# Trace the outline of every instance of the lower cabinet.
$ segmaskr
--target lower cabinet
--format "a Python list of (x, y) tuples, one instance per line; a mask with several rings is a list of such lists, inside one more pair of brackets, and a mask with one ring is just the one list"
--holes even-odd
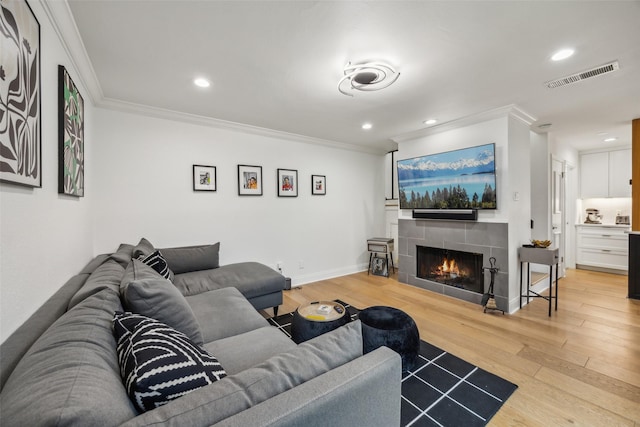
[(605, 268), (610, 269), (628, 271), (628, 234), (624, 232), (630, 229), (626, 227), (602, 226), (593, 225), (577, 225), (577, 251), (576, 262), (577, 266)]

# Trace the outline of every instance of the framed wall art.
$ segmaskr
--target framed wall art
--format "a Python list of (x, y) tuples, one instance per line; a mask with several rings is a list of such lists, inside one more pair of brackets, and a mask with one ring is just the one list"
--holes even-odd
[(322, 175), (312, 175), (311, 177), (312, 191), (312, 195), (326, 195), (326, 176)]
[(241, 196), (261, 196), (263, 192), (262, 189), (262, 166), (238, 165), (238, 194)]
[(387, 260), (388, 259), (376, 256), (372, 258), (371, 267), (371, 271), (373, 275), (382, 276), (388, 277), (388, 271)]
[(41, 166), (41, 63), (40, 25), (29, 5), (25, 0), (0, 2), (0, 50), (2, 57), (0, 72), (0, 181), (34, 187), (42, 187)]
[(298, 187), (297, 170), (283, 169), (277, 169), (277, 185), (278, 197), (298, 197)]
[(216, 173), (216, 166), (193, 165), (193, 191), (216, 191), (217, 180)]
[(64, 66), (58, 65), (58, 87), (59, 117), (58, 130), (59, 148), (58, 193), (79, 197), (84, 197), (84, 101), (77, 88)]

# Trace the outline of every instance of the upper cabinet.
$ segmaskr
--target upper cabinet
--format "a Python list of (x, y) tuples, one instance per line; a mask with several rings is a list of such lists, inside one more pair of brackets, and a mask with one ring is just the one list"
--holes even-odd
[(631, 197), (631, 188), (629, 181), (631, 178), (631, 149), (621, 149), (607, 152), (584, 153), (580, 155), (580, 178), (581, 198)]

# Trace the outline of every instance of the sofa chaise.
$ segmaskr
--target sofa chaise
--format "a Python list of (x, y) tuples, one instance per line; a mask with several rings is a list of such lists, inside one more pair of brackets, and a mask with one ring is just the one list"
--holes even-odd
[[(0, 417), (3, 426), (65, 426), (69, 425), (132, 426), (154, 425), (199, 426), (398, 426), (400, 421), (401, 360), (396, 353), (384, 347), (363, 355), (361, 323), (357, 321), (298, 345), (266, 321), (256, 310), (279, 305), (282, 301), (283, 276), (258, 262), (218, 267), (218, 244), (156, 250), (145, 238), (137, 246), (122, 244), (115, 253), (96, 256), (82, 271), (72, 278), (0, 346)], [(157, 397), (153, 375), (174, 375), (172, 369), (148, 369), (150, 362), (141, 357), (154, 335), (163, 335), (170, 344), (185, 343), (170, 356), (180, 358), (190, 350), (201, 356), (215, 377), (193, 390), (169, 397)], [(163, 273), (148, 261), (159, 253), (165, 263)], [(147, 389), (131, 391), (131, 384), (152, 387)], [(171, 379), (171, 384), (179, 384), (191, 376)], [(190, 364), (181, 363), (179, 370)]]

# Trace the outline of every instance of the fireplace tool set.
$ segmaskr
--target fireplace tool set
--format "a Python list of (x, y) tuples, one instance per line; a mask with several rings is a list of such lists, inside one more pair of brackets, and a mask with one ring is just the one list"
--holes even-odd
[(488, 292), (484, 293), (481, 302), (484, 308), (484, 314), (489, 310), (501, 311), (504, 316), (504, 311), (497, 307), (494, 295), (494, 288), (495, 276), (499, 269), (495, 265), (496, 261), (496, 257), (490, 257), (489, 261), (490, 263), (490, 267), (483, 267), (483, 271), (487, 269), (490, 273), (490, 283), (489, 287)]

